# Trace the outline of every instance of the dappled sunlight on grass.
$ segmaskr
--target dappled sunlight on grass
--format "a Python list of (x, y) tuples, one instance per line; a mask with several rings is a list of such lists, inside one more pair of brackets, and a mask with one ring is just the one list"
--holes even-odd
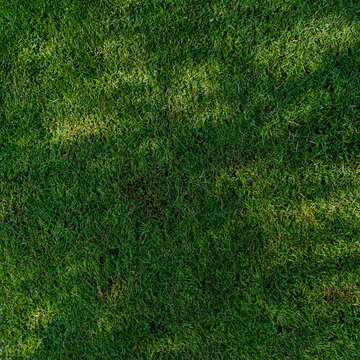
[(164, 354), (168, 354), (181, 352), (181, 350), (185, 350), (190, 347), (193, 346), (193, 343), (188, 344), (181, 339), (182, 338), (177, 339), (173, 339), (169, 338), (160, 340), (156, 343), (151, 344), (148, 349), (147, 352), (148, 353), (150, 358), (155, 357), (153, 356), (158, 356), (163, 353)]
[(226, 105), (223, 100), (223, 96), (217, 79), (221, 76), (221, 64), (209, 62), (208, 63), (195, 65), (191, 63), (184, 66), (179, 70), (175, 70), (173, 75), (175, 79), (171, 84), (168, 90), (168, 110), (169, 116), (182, 123), (189, 121), (184, 119), (192, 118), (188, 126), (196, 127), (207, 122), (211, 124), (221, 118), (225, 119), (231, 117), (232, 111), (230, 105)]
[(50, 304), (42, 304), (42, 306), (39, 305), (41, 304), (37, 304), (36, 308), (32, 309), (32, 310), (28, 315), (28, 319), (26, 324), (29, 329), (29, 330), (33, 330), (37, 328), (38, 327), (43, 327), (48, 325), (52, 321), (54, 316), (54, 312)]
[[(110, 83), (117, 88), (123, 82), (128, 83), (131, 85), (154, 85), (154, 73), (150, 73), (147, 67), (148, 55), (144, 49), (138, 45), (144, 43), (145, 40), (143, 35), (136, 35), (134, 36), (123, 36), (110, 40), (105, 40), (101, 47), (98, 50), (104, 60), (110, 67), (113, 73), (107, 73), (110, 78)], [(98, 81), (102, 82), (107, 79), (99, 79)]]
[(72, 118), (64, 120), (58, 122), (51, 131), (52, 136), (51, 141), (58, 143), (62, 143), (68, 141), (79, 141), (94, 136), (106, 128), (106, 123), (103, 119), (97, 120), (96, 117), (89, 116), (85, 116), (81, 118), (77, 121), (72, 119)]
[(358, 4), (350, 1), (234, 1), (192, 2), (181, 0), (73, 2), (65, 0), (53, 3), (18, 1), (4, 7), (6, 15), (0, 22), (5, 47), (0, 83), (0, 190), (1, 298), (0, 351), (7, 357), (74, 357), (165, 358), (247, 358), (252, 359), (309, 358), (336, 353), (349, 359), (355, 353), (359, 320), (359, 184), (359, 44)]
[(259, 46), (255, 55), (258, 65), (269, 69), (274, 78), (281, 78), (282, 74), (286, 73), (287, 77), (300, 77), (309, 72), (313, 72), (323, 65), (324, 60), (326, 61), (331, 49), (335, 52), (345, 50), (358, 42), (359, 25), (353, 22), (343, 18), (343, 16), (335, 14), (331, 14), (325, 17), (312, 17), (295, 24), (294, 28), (283, 32), (276, 39), (272, 39), (270, 44)]

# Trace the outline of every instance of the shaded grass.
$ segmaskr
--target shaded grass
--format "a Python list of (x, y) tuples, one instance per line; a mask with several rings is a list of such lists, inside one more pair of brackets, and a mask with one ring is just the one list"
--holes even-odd
[(307, 359), (358, 358), (359, 296), (358, 154), (359, 150), (359, 5), (351, 1), (162, 1), (56, 1), (0, 1), (1, 71), (0, 117), (1, 262), (0, 353), (6, 358), (201, 358)]

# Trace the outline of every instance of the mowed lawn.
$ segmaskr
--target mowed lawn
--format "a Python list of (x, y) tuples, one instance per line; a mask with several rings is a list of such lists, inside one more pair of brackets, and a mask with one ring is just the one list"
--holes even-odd
[(360, 359), (360, 1), (351, 0), (0, 0), (0, 358), (10, 359)]

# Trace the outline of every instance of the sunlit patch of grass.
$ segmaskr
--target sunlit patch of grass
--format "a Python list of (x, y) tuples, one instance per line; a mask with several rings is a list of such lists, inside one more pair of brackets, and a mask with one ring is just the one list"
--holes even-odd
[(113, 72), (109, 74), (113, 78), (111, 82), (115, 87), (119, 81), (123, 81), (132, 85), (142, 84), (147, 85), (154, 84), (154, 74), (151, 74), (147, 68), (147, 64), (149, 55), (140, 45), (146, 41), (145, 37), (141, 35), (131, 36), (132, 37), (127, 36), (117, 37), (116, 39), (106, 40), (104, 42), (99, 48), (98, 52)]
[(358, 42), (358, 37), (359, 25), (346, 19), (340, 14), (331, 14), (325, 17), (312, 18), (302, 20), (295, 24), (291, 30), (285, 31), (274, 39), (269, 40), (268, 46), (261, 44), (259, 50), (256, 54), (256, 58), (259, 65), (268, 69), (275, 78), (282, 78), (285, 73), (287, 82), (290, 77), (296, 78), (300, 77), (307, 73), (316, 72), (323, 64), (323, 62), (328, 60), (329, 55), (350, 48)]
[(28, 357), (34, 356), (34, 355), (41, 344), (41, 340), (34, 336), (32, 336), (20, 341), (15, 345), (17, 346), (9, 347), (5, 347), (6, 352), (8, 356), (21, 357), (25, 358)]
[(37, 308), (32, 310), (28, 315), (27, 326), (30, 330), (33, 330), (39, 327), (47, 326), (52, 320), (54, 315), (54, 313), (52, 309), (50, 304), (47, 304), (47, 306), (43, 306), (46, 304), (42, 304), (42, 306), (37, 305), (39, 306)]
[(174, 71), (177, 80), (173, 82), (168, 90), (168, 112), (171, 117), (184, 123), (184, 119), (191, 118), (193, 122), (191, 126), (196, 124), (213, 123), (217, 121), (216, 119), (227, 119), (231, 116), (232, 110), (230, 106), (222, 101), (223, 95), (217, 80), (221, 75), (220, 64), (209, 63), (195, 65), (190, 63), (178, 70)]
[(72, 118), (60, 121), (51, 129), (52, 141), (62, 144), (66, 142), (81, 141), (85, 141), (86, 138), (90, 138), (98, 134), (106, 129), (106, 121), (90, 114), (89, 116), (84, 115), (78, 119), (74, 119)]
[(17, 65), (22, 66), (27, 66), (32, 64), (36, 61), (40, 64), (47, 61), (50, 63), (52, 59), (57, 56), (58, 49), (55, 40), (43, 41), (39, 43), (35, 43), (30, 39), (25, 37), (25, 39), (19, 39), (18, 44), (18, 48)]
[(174, 354), (178, 353), (179, 352), (183, 349), (185, 350), (190, 345), (180, 339), (173, 339), (169, 337), (167, 338), (162, 340), (156, 343), (151, 345), (148, 350), (149, 357), (152, 358), (156, 356), (161, 356), (161, 354), (168, 356), (173, 353)]

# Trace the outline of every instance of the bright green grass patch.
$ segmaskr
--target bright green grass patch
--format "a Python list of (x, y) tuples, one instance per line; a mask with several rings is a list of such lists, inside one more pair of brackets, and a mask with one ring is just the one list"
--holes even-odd
[(184, 0), (0, 1), (0, 355), (7, 359), (121, 358), (126, 359), (358, 359), (360, 355), (360, 259), (359, 190), (360, 112), (360, 3), (348, 0), (244, 0), (200, 1)]

